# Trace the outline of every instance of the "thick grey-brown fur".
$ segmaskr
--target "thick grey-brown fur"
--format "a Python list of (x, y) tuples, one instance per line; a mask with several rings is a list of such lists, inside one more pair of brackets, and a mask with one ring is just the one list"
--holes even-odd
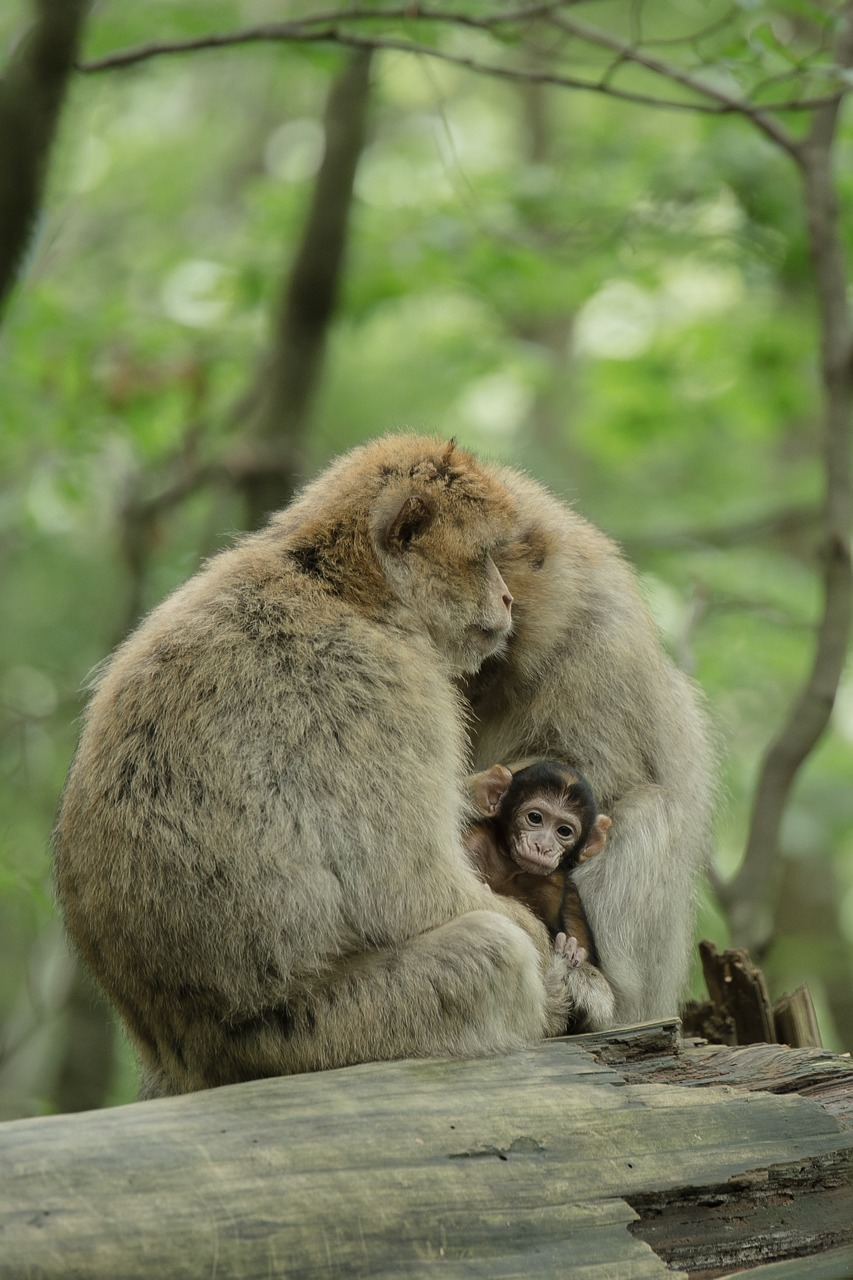
[(57, 885), (71, 937), (116, 1005), (140, 1056), (148, 1094), (176, 1093), (248, 1078), (406, 1056), (502, 1051), (562, 1030), (567, 1017), (566, 960), (553, 955), (546, 930), (522, 905), (493, 895), (470, 868), (462, 847), (462, 778), (468, 767), (462, 703), (454, 683), (501, 643), (500, 579), (488, 554), (517, 524), (506, 485), (468, 455), (439, 440), (402, 435), (373, 442), (341, 458), (268, 525), (218, 556), (148, 616), (99, 673), (55, 828)]
[(574, 1006), (592, 1029), (677, 1015), (687, 979), (693, 934), (695, 884), (710, 855), (716, 769), (705, 715), (694, 687), (666, 656), (642, 598), (635, 574), (611, 540), (531, 478), (507, 469), (494, 470), (512, 494), (519, 523), (516, 538), (496, 559), (514, 599), (514, 629), (506, 654), (489, 659), (468, 682), (476, 768), (523, 758), (548, 757), (562, 760), (586, 774), (602, 810), (614, 820), (605, 850), (578, 869), (575, 877), (600, 953), (601, 971), (586, 963), (569, 973)]

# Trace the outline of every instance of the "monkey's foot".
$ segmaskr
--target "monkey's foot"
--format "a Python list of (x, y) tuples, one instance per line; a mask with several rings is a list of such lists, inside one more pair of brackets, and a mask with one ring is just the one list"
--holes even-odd
[(588, 958), (588, 951), (579, 944), (577, 938), (561, 932), (556, 935), (554, 942), (554, 950), (556, 954), (565, 957), (573, 967), (578, 967)]

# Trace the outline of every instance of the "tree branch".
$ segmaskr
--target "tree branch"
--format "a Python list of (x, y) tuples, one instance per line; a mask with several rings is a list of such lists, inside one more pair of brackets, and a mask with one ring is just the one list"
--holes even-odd
[[(808, 137), (796, 152), (802, 175), (809, 242), (814, 271), (820, 323), (824, 404), (824, 462), (826, 487), (823, 524), (823, 613), (818, 629), (812, 669), (785, 723), (764, 757), (755, 796), (745, 858), (740, 871), (725, 891), (735, 945), (745, 945), (759, 954), (770, 933), (769, 902), (774, 887), (782, 815), (798, 771), (827, 728), (845, 661), (853, 611), (853, 572), (850, 549), (853, 526), (853, 478), (851, 474), (851, 423), (853, 412), (853, 338), (847, 294), (847, 265), (832, 169), (832, 150), (842, 98), (841, 94), (816, 112)], [(853, 0), (847, 0), (836, 56), (839, 67), (853, 66)]]
[(32, 25), (19, 44), (0, 82), (0, 311), (8, 297), (25, 254), (40, 207), (48, 160), (70, 74), (75, 62), (90, 0), (34, 0)]
[[(744, 114), (785, 150), (792, 151), (796, 144), (786, 130), (769, 116), (768, 112), (812, 110), (830, 99), (795, 99), (761, 109), (742, 98), (728, 95), (685, 71), (617, 42), (606, 44), (611, 38), (593, 28), (583, 28), (591, 42), (623, 54), (619, 61), (632, 61), (694, 92), (700, 100), (669, 99), (617, 88), (609, 83), (610, 67), (597, 82), (538, 68), (521, 68), (487, 62), (400, 37), (357, 33), (344, 25), (378, 20), (414, 23), (429, 22), (463, 26), (489, 33), (539, 17), (555, 22), (553, 11), (565, 5), (561, 3), (508, 11), (485, 20), (421, 7), (330, 15), (325, 14), (287, 23), (272, 23), (192, 39), (146, 43), (77, 64), (81, 72), (90, 73), (127, 67), (154, 57), (268, 41), (295, 43), (331, 43), (356, 49), (401, 52), (436, 59), (481, 75), (521, 83), (536, 83), (594, 93), (644, 106), (714, 115)], [(558, 21), (568, 34), (581, 34), (581, 25), (570, 33), (565, 18)]]
[[(754, 125), (779, 146), (792, 155), (796, 154), (797, 143), (793, 136), (780, 124), (767, 115), (765, 110), (753, 106), (743, 98), (733, 95), (688, 71), (655, 55), (644, 52), (638, 47), (582, 22), (552, 14), (548, 20), (550, 25), (589, 44), (617, 53), (620, 62), (630, 62), (717, 104), (717, 111), (724, 113), (739, 113), (750, 119)], [(785, 104), (785, 109), (790, 109), (790, 104)]]
[[(122, 68), (157, 56), (268, 41), (328, 41), (344, 44), (349, 33), (342, 30), (341, 23), (401, 22), (407, 25), (443, 24), (493, 33), (503, 27), (515, 25), (546, 16), (567, 4), (579, 4), (584, 0), (551, 0), (547, 3), (516, 8), (479, 18), (456, 11), (430, 10), (418, 5), (407, 5), (397, 8), (362, 9), (348, 13), (339, 10), (325, 11), (288, 22), (261, 23), (236, 31), (172, 41), (153, 41), (79, 64), (78, 70), (85, 72)], [(399, 47), (425, 53), (434, 52), (427, 46), (411, 46), (406, 42)], [(373, 40), (366, 40), (370, 47), (398, 47), (374, 44)], [(359, 46), (366, 42), (359, 36)]]

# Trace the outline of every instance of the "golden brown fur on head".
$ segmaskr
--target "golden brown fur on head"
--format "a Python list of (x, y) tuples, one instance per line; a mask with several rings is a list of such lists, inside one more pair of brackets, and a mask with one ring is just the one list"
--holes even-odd
[(459, 517), (467, 522), (478, 513), (486, 526), (499, 513), (509, 520), (512, 514), (512, 504), (504, 484), (469, 452), (459, 447), (454, 440), (413, 434), (385, 436), (365, 443), (338, 458), (315, 480), (305, 485), (285, 510), (271, 517), (269, 529), (301, 527), (307, 537), (339, 525), (357, 531), (363, 539), (369, 535), (370, 513), (378, 497), (392, 489), (429, 494), (440, 503), (442, 523), (446, 520), (452, 525)]
[[(407, 615), (427, 630), (441, 652), (461, 671), (476, 670), (486, 653), (500, 651), (504, 619), (495, 615), (483, 586), (483, 564), (511, 534), (514, 509), (504, 486), (453, 440), (411, 435), (385, 437), (359, 447), (331, 466), (319, 483), (309, 484), (282, 515), (273, 517), (267, 532), (272, 539), (283, 533), (296, 556), (313, 577), (374, 618), (395, 610), (403, 626)], [(485, 587), (495, 589), (498, 577), (493, 571)]]

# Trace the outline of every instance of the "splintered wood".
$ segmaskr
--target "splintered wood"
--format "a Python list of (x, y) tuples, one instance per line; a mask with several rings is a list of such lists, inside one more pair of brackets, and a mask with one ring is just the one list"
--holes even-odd
[(703, 973), (710, 998), (706, 1003), (691, 1002), (685, 1011), (684, 1020), (685, 1030), (717, 1043), (739, 1045), (761, 1042), (786, 1044), (795, 1047), (820, 1047), (822, 1042), (810, 993), (805, 985), (771, 1003), (764, 975), (745, 951), (732, 949), (720, 953), (712, 942), (704, 941), (699, 944)]

